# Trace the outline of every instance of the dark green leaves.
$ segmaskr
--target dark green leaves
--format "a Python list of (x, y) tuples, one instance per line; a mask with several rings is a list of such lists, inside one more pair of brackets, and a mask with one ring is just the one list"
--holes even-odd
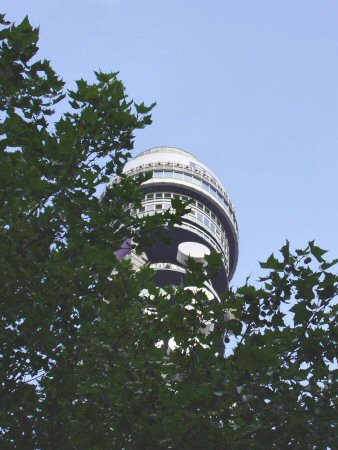
[(314, 241), (310, 241), (309, 244), (309, 245), (311, 252), (318, 262), (323, 262), (324, 260), (322, 256), (326, 253), (327, 253), (327, 251), (322, 249), (314, 244)]
[[(161, 290), (156, 287), (150, 266), (135, 271), (128, 259), (118, 260), (118, 251), (137, 245), (138, 253), (145, 251), (164, 226), (173, 227), (189, 209), (189, 204), (174, 199), (171, 211), (147, 217), (134, 217), (132, 210), (140, 207), (142, 194), (138, 186), (146, 178), (130, 179), (121, 172), (131, 154), (135, 130), (150, 124), (153, 105), (136, 104), (129, 99), (117, 73), (96, 72), (96, 82), (78, 81), (75, 89), (67, 94), (69, 111), (53, 125), (53, 106), (64, 97), (63, 83), (53, 71), (49, 62), (36, 60), (38, 30), (31, 27), (27, 18), (17, 26), (9, 24), (1, 15), (0, 122), (0, 241), (1, 297), (0, 301), (1, 375), (1, 443), (3, 448), (164, 449), (240, 449), (334, 448), (336, 441), (334, 434), (335, 420), (333, 405), (337, 377), (332, 368), (337, 352), (337, 274), (327, 271), (338, 261), (326, 262), (325, 252), (311, 241), (306, 248), (292, 251), (288, 242), (281, 249), (281, 258), (272, 254), (261, 266), (265, 271), (262, 287), (253, 283), (225, 292), (221, 302), (208, 296), (205, 286), (219, 270), (221, 258), (217, 253), (206, 257), (206, 266), (189, 259), (184, 285)], [(112, 181), (99, 201), (96, 191)]]
[(334, 260), (326, 262), (324, 262), (321, 264), (321, 268), (324, 270), (326, 270), (332, 267), (338, 263), (338, 259), (334, 259)]
[(278, 261), (279, 260), (275, 258), (274, 254), (271, 254), (269, 258), (268, 258), (266, 262), (260, 262), (260, 264), (261, 268), (265, 269), (282, 270), (284, 266), (283, 265), (283, 264)]
[(285, 245), (281, 248), (280, 252), (281, 252), (284, 258), (284, 263), (288, 263), (290, 256), (290, 248), (289, 241), (287, 240)]
[(239, 367), (252, 371), (267, 370), (278, 365), (279, 359), (277, 354), (272, 347), (267, 347), (261, 348), (249, 342), (248, 344), (240, 346), (236, 352), (235, 350), (235, 357)]
[[(137, 321), (148, 323), (148, 330), (152, 330), (152, 316), (145, 314), (140, 292), (144, 286), (150, 286), (152, 277), (148, 268), (135, 275), (128, 261), (117, 262), (115, 254), (128, 239), (142, 240), (154, 224), (146, 218), (138, 221), (125, 206), (139, 205), (140, 201), (139, 181), (122, 177), (117, 185), (110, 187), (101, 203), (95, 194), (98, 186), (104, 186), (115, 174), (120, 174), (133, 146), (134, 131), (150, 122), (151, 107), (137, 106), (127, 97), (124, 86), (115, 73), (108, 74), (96, 73), (97, 81), (91, 84), (81, 79), (77, 84), (77, 89), (67, 94), (72, 106), (61, 119), (54, 123), (53, 106), (65, 97), (63, 84), (46, 60), (36, 60), (38, 33), (25, 18), (18, 26), (8, 23), (1, 17), (0, 124), (1, 147), (0, 160), (0, 264), (2, 276), (1, 324), (2, 390), (1, 431), (4, 447), (49, 448), (52, 441), (57, 448), (66, 448), (71, 441), (84, 448), (91, 446), (88, 433), (82, 441), (78, 435), (87, 427), (93, 407), (101, 418), (96, 425), (101, 440), (97, 447), (108, 446), (102, 436), (111, 430), (99, 426), (111, 406), (106, 409), (102, 388), (111, 392), (110, 404), (118, 409), (121, 382), (146, 364), (138, 361), (136, 345), (150, 347), (149, 358), (154, 358), (156, 338), (142, 331)], [(138, 369), (122, 367), (129, 349), (135, 352), (135, 359), (128, 357)], [(69, 414), (75, 414), (73, 431), (64, 424), (70, 420)], [(158, 215), (155, 225), (162, 226), (165, 219)], [(117, 361), (121, 362), (113, 376), (112, 370)], [(95, 405), (93, 394), (104, 403)], [(179, 213), (170, 217), (173, 224)], [(84, 408), (85, 402), (91, 405), (89, 409)], [(124, 316), (123, 307), (129, 311)]]
[(297, 303), (289, 310), (294, 313), (294, 324), (297, 325), (301, 324), (302, 325), (307, 324), (307, 323), (310, 318), (312, 314), (312, 312), (308, 310), (307, 306), (305, 301), (301, 302), (301, 301)]

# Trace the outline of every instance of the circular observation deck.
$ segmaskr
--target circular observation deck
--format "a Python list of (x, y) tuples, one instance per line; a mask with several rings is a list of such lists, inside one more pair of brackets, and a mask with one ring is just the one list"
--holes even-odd
[[(184, 150), (173, 147), (155, 147), (142, 152), (126, 164), (124, 172), (131, 176), (136, 176), (141, 173), (147, 173), (152, 172), (152, 178), (142, 184), (142, 188), (145, 194), (141, 209), (136, 214), (154, 214), (170, 207), (172, 198), (179, 197), (183, 200), (191, 200), (190, 213), (185, 216), (182, 225), (177, 226), (177, 230), (169, 233), (174, 245), (178, 245), (183, 240), (190, 240), (192, 234), (195, 240), (208, 246), (211, 250), (223, 253), (224, 269), (223, 277), (230, 281), (236, 268), (238, 257), (238, 230), (236, 218), (233, 206), (221, 182), (215, 174), (192, 154)], [(163, 249), (157, 249), (151, 257), (157, 262), (161, 262), (157, 254), (164, 252), (169, 253)]]

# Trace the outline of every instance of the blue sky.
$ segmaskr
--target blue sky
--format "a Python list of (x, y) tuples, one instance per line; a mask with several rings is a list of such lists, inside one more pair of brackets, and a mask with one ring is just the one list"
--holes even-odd
[(19, 21), (28, 13), (32, 24), (40, 26), (40, 56), (51, 60), (54, 68), (71, 87), (73, 80), (80, 78), (93, 79), (93, 70), (119, 71), (130, 95), (138, 101), (157, 102), (151, 126), (136, 135), (135, 153), (157, 145), (173, 145), (190, 151), (215, 171), (225, 186), (236, 209), (240, 234), (240, 258), (233, 285), (240, 285), (251, 272), (253, 281), (262, 273), (256, 261), (266, 259), (272, 251), (278, 250), (288, 238), (294, 248), (305, 246), (308, 240), (315, 239), (320, 246), (330, 250), (330, 257), (338, 256), (338, 6), (337, 0), (263, 0), (70, 0), (4, 0), (2, 4), (9, 20)]

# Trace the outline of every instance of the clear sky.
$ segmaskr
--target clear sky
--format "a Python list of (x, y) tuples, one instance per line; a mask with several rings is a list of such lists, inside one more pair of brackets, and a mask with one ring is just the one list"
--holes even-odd
[(253, 281), (261, 274), (257, 261), (265, 259), (284, 244), (286, 238), (297, 248), (304, 246), (308, 240), (315, 239), (319, 245), (330, 250), (330, 257), (338, 256), (338, 0), (108, 0), (3, 0), (2, 5), (8, 19), (18, 21), (28, 14), (33, 25), (40, 26), (40, 56), (51, 60), (54, 68), (70, 86), (78, 78), (93, 79), (93, 70), (119, 71), (130, 95), (138, 101), (157, 102), (152, 125), (138, 134), (135, 143), (136, 153), (153, 146), (166, 145), (181, 147), (193, 153), (217, 173), (225, 186), (236, 210), (240, 234), (240, 254), (238, 268), (232, 284), (240, 285), (251, 272)]

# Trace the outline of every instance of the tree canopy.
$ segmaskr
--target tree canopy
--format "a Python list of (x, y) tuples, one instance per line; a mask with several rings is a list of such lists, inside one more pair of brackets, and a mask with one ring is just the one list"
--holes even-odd
[[(279, 257), (273, 254), (261, 266), (266, 272), (255, 286), (248, 281), (240, 289), (225, 291), (220, 303), (210, 302), (202, 289), (192, 291), (181, 286), (160, 290), (154, 284), (152, 270), (146, 266), (136, 272), (128, 259), (118, 260), (116, 253), (129, 238), (140, 252), (146, 247), (155, 230), (161, 240), (161, 228), (179, 223), (189, 206), (175, 200), (174, 210), (153, 216), (135, 217), (131, 211), (142, 203), (140, 185), (146, 178), (130, 179), (121, 170), (133, 151), (134, 131), (150, 124), (153, 105), (147, 106), (129, 99), (117, 73), (96, 72), (96, 82), (77, 81), (75, 90), (67, 90), (47, 60), (38, 60), (38, 32), (26, 18), (18, 25), (7, 22), (2, 14), (0, 38), (0, 162), (1, 366), (1, 399), (0, 430), (3, 449), (267, 449), (276, 448), (333, 449), (336, 443), (337, 333), (337, 275), (330, 270), (337, 261), (327, 261), (323, 250), (311, 240), (304, 250), (290, 250), (288, 241), (281, 249)], [(189, 285), (201, 288), (218, 268), (219, 255), (209, 255), (207, 269), (190, 260), (187, 277)], [(68, 102), (67, 111), (59, 119), (53, 112), (60, 101)], [(206, 322), (215, 322), (214, 332), (207, 334), (203, 332)], [(176, 350), (168, 352), (167, 342), (175, 338)], [(106, 184), (104, 196), (99, 197), (97, 189)], [(225, 354), (221, 351), (220, 341), (225, 343)]]

